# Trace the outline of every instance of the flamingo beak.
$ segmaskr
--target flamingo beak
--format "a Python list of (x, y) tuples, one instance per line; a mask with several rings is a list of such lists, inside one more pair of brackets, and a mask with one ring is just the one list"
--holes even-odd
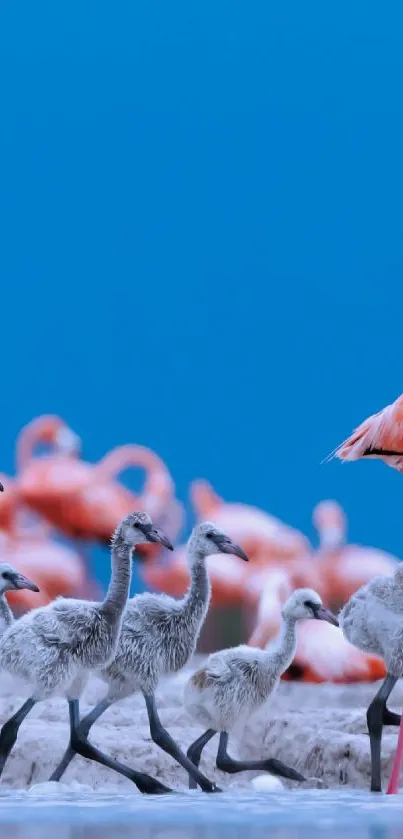
[(322, 606), (320, 606), (315, 608), (314, 613), (315, 618), (319, 620), (323, 620), (339, 628), (339, 622), (337, 618), (333, 613)]
[(0, 481), (0, 491), (2, 492), (4, 491), (4, 487), (2, 483)]
[(240, 546), (224, 535), (219, 534), (215, 534), (213, 539), (220, 552), (226, 554), (230, 554), (235, 555), (245, 561), (249, 561), (249, 558), (241, 546)]
[(161, 530), (150, 525), (148, 526), (143, 526), (142, 529), (146, 537), (147, 541), (154, 543), (159, 543), (172, 552), (174, 549), (172, 544), (170, 541)]
[(19, 590), (29, 590), (35, 592), (39, 592), (40, 590), (38, 586), (22, 574), (18, 573), (10, 575), (10, 581), (12, 582), (14, 589)]

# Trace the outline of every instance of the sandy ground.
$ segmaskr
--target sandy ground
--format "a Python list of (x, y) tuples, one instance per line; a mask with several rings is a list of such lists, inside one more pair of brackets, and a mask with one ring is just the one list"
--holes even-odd
[[(240, 741), (230, 741), (230, 754), (251, 758), (276, 757), (295, 767), (308, 778), (319, 778), (327, 786), (347, 785), (352, 788), (369, 788), (370, 766), (369, 739), (366, 733), (366, 709), (378, 688), (377, 684), (341, 686), (281, 683), (273, 698), (251, 719)], [(183, 769), (151, 742), (144, 703), (140, 694), (114, 705), (92, 728), (91, 739), (95, 745), (128, 765), (149, 773), (177, 789), (187, 788), (187, 776)], [(2, 776), (1, 788), (23, 789), (47, 780), (61, 757), (68, 740), (68, 707), (64, 700), (51, 700), (37, 705), (20, 728), (19, 736)], [(189, 675), (190, 668), (162, 684), (158, 693), (158, 704), (162, 721), (184, 750), (201, 733), (201, 729), (192, 723), (182, 705), (183, 686)], [(78, 783), (100, 791), (138, 792), (130, 781), (103, 767), (76, 756), (62, 781), (75, 788)], [(250, 785), (252, 772), (230, 777), (216, 770), (215, 761), (218, 737), (205, 748), (201, 769), (222, 787)], [(0, 703), (0, 719), (1, 725), (20, 706), (26, 697), (7, 680), (2, 680)], [(397, 729), (385, 728), (382, 745), (384, 784), (387, 779), (397, 738)], [(105, 692), (105, 685), (94, 677), (89, 684), (80, 706), (84, 714)], [(389, 708), (399, 710), (403, 703), (403, 685), (397, 685)]]

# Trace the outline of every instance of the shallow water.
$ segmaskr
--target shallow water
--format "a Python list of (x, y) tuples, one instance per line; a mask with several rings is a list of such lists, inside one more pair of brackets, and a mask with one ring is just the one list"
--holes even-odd
[(212, 796), (195, 793), (156, 797), (90, 794), (85, 796), (74, 793), (48, 797), (9, 793), (0, 794), (0, 834), (12, 839), (110, 839), (127, 839), (134, 836), (148, 839), (241, 839), (248, 830), (251, 839), (311, 839), (318, 836), (336, 839), (352, 834), (355, 839), (403, 839), (403, 801), (401, 796), (372, 796), (368, 793), (320, 790), (271, 793), (265, 794), (238, 790)]

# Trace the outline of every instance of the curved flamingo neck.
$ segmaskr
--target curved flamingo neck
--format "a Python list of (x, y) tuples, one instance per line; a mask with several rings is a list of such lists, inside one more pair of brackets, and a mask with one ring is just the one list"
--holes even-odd
[(326, 554), (341, 550), (346, 545), (346, 533), (345, 528), (336, 526), (332, 527), (329, 526), (318, 529), (319, 539), (319, 552), (322, 554)]
[(182, 598), (180, 611), (188, 626), (193, 630), (200, 630), (208, 609), (211, 597), (211, 584), (206, 566), (206, 556), (189, 546), (188, 553), (188, 560), (190, 568), (191, 581), (188, 589), (184, 597)]
[(215, 492), (213, 488), (207, 481), (201, 480), (194, 480), (191, 486), (191, 498), (193, 506), (197, 514), (200, 519), (209, 519), (215, 516), (224, 503), (220, 496)]
[(18, 437), (16, 447), (16, 459), (17, 470), (21, 472), (33, 456), (35, 448), (40, 442), (46, 442), (49, 438), (49, 429), (60, 422), (56, 416), (48, 415), (44, 415), (33, 420), (23, 428)]
[(133, 546), (124, 541), (120, 526), (116, 531), (112, 538), (111, 555), (111, 576), (109, 586), (101, 607), (103, 611), (109, 614), (111, 622), (118, 623), (120, 621), (129, 596), (131, 579)]
[(105, 477), (111, 479), (117, 474), (130, 466), (143, 468), (147, 470), (156, 470), (167, 471), (166, 467), (162, 460), (153, 452), (145, 447), (133, 444), (128, 444), (114, 448), (103, 457), (96, 465), (97, 471), (102, 473)]
[(296, 620), (292, 618), (283, 618), (280, 631), (276, 639), (271, 646), (266, 648), (263, 658), (263, 662), (267, 669), (268, 675), (272, 677), (274, 673), (279, 677), (290, 666), (295, 654), (297, 645)]
[[(114, 479), (118, 473), (131, 467), (143, 469), (146, 474), (144, 488), (140, 494), (145, 507), (150, 507), (150, 512), (154, 515), (158, 514), (160, 509), (173, 497), (174, 491), (173, 481), (167, 468), (162, 460), (151, 450), (143, 446), (132, 444), (128, 444), (113, 449), (98, 462), (95, 467), (94, 478), (108, 481)], [(158, 509), (155, 509), (155, 499), (158, 499), (157, 505)]]

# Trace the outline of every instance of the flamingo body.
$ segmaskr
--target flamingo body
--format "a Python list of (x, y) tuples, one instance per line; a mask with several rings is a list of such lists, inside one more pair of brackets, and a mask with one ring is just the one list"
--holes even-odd
[(334, 452), (334, 456), (344, 461), (353, 461), (362, 458), (375, 458), (383, 460), (387, 465), (399, 471), (403, 471), (403, 394), (392, 403), (377, 413), (372, 415), (363, 421), (353, 432)]

